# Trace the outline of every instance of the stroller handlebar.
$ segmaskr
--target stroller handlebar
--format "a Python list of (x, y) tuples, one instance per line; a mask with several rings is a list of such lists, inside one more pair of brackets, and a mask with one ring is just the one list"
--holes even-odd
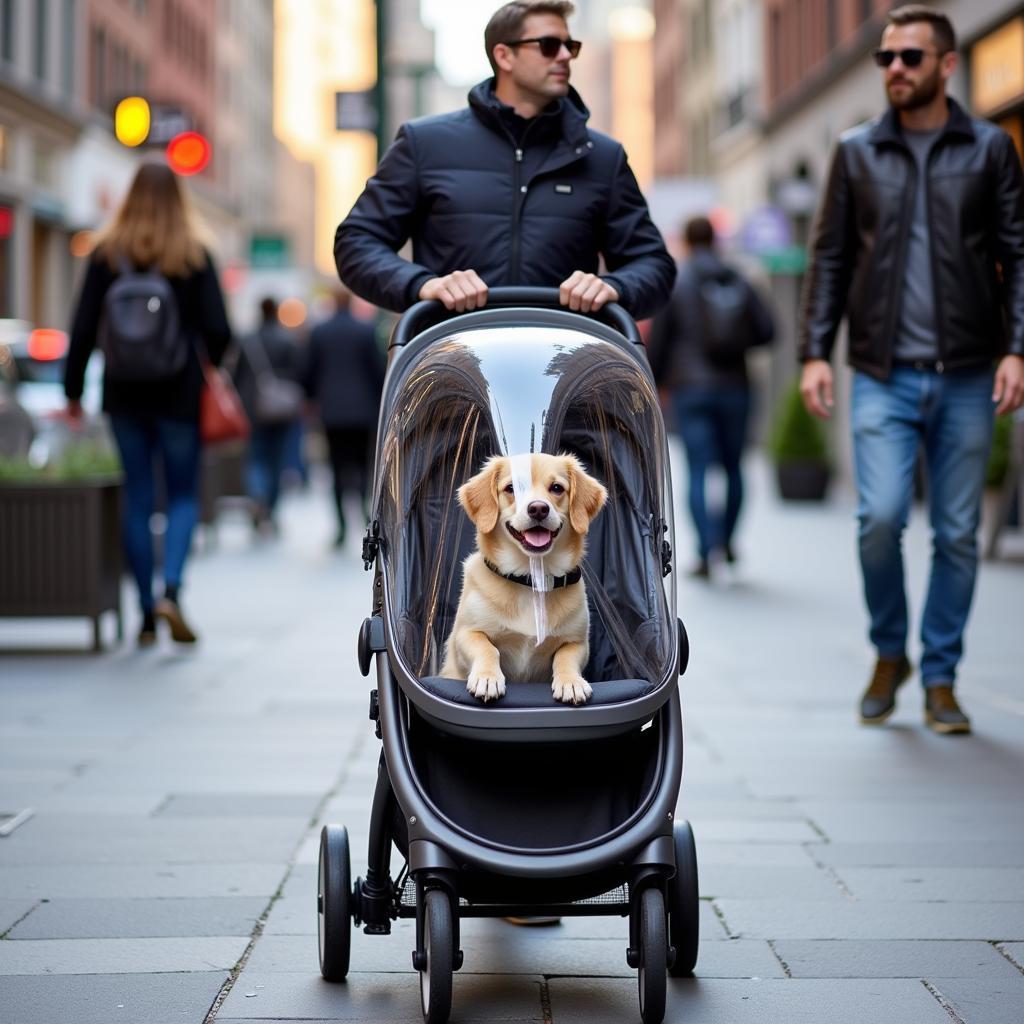
[[(635, 322), (628, 312), (618, 303), (608, 303), (598, 311), (591, 313), (572, 311), (561, 305), (559, 288), (509, 286), (489, 289), (487, 303), (482, 310), (522, 306), (560, 310), (597, 319), (622, 334), (630, 343), (639, 345), (643, 343)], [(394, 330), (390, 345), (402, 346), (427, 328), (441, 322), (465, 314), (447, 310), (439, 300), (417, 302), (403, 313)]]

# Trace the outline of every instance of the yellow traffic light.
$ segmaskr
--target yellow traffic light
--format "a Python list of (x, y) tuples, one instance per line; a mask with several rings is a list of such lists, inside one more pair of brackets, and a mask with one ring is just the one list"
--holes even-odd
[(150, 110), (148, 102), (142, 97), (134, 96), (123, 99), (116, 107), (114, 120), (115, 124), (115, 137), (125, 146), (134, 147), (143, 143), (148, 136), (150, 128)]

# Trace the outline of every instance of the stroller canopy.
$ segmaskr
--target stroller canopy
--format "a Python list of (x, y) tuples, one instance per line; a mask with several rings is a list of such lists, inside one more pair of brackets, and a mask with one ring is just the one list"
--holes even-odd
[(488, 308), (432, 327), (394, 352), (382, 404), (374, 504), (381, 534), (386, 612), (397, 652), (411, 674), (421, 677), (436, 675), (460, 595), (463, 559), (475, 549), (475, 529), (457, 501), (457, 490), (493, 454), (512, 456), (531, 452), (572, 453), (608, 488), (609, 502), (591, 526), (583, 568), (591, 610), (591, 659), (584, 673), (589, 680), (646, 680), (651, 690), (675, 679), (675, 589), (663, 584), (663, 542), (671, 542), (672, 519), (664, 430), (656, 393), (641, 347), (604, 323), (562, 310)]

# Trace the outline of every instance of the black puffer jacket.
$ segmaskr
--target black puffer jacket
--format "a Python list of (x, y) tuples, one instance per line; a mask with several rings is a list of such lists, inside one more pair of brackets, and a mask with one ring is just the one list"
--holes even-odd
[[(637, 318), (652, 315), (669, 297), (676, 269), (653, 222), (620, 143), (585, 126), (589, 113), (575, 92), (523, 126), (525, 133), (517, 142), (513, 111), (496, 100), (491, 79), (470, 91), (469, 108), (404, 124), (363, 193), (336, 233), (335, 256), (340, 277), (353, 291), (376, 304), (398, 312), (415, 302), (423, 282), (459, 270), (474, 269), (489, 286), (514, 285), (557, 286), (574, 271), (598, 272), (600, 254), (606, 265), (605, 279), (618, 291), (621, 303)], [(395, 255), (409, 238), (413, 243), (412, 263)]]
[[(929, 157), (927, 202), (940, 359), (946, 369), (982, 365), (1007, 352), (1024, 356), (1024, 183), (1020, 160), (1008, 135), (991, 123), (968, 116), (955, 101), (949, 101), (950, 116)], [(844, 134), (836, 150), (811, 241), (811, 263), (805, 282), (801, 328), (800, 359), (829, 358), (843, 313), (849, 322), (849, 361), (853, 366), (882, 380), (889, 376), (898, 326), (905, 258), (917, 176), (913, 155), (904, 143), (896, 114), (890, 110), (880, 119)]]

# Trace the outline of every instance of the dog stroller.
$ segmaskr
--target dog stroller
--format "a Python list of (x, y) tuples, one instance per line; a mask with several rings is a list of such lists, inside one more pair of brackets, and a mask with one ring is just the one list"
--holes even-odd
[[(370, 717), (383, 743), (371, 814), (367, 873), (351, 882), (347, 831), (329, 824), (321, 832), (318, 893), (320, 967), (324, 978), (339, 982), (348, 974), (352, 923), (371, 934), (388, 934), (394, 918), (416, 918), (412, 966), (420, 974), (423, 1015), (428, 1024), (444, 1023), (450, 1013), (454, 972), (463, 965), (459, 920), (472, 916), (617, 915), (628, 919), (627, 963), (638, 970), (640, 1009), (645, 1024), (663, 1020), (667, 974), (691, 974), (697, 958), (698, 906), (696, 855), (690, 825), (675, 818), (683, 745), (677, 679), (688, 659), (687, 635), (676, 616), (671, 571), (671, 488), (663, 419), (640, 338), (632, 320), (616, 305), (591, 318), (559, 307), (557, 290), (493, 289), (485, 309), (454, 316), (435, 303), (419, 303), (401, 318), (391, 340), (377, 446), (372, 519), (363, 548), (367, 568), (375, 568), (372, 612), (359, 633), (359, 661), (365, 676), (376, 660), (376, 688), (370, 694)], [(549, 680), (509, 684), (507, 696), (485, 705), (467, 693), (465, 682), (437, 676), (460, 594), (462, 560), (474, 549), (475, 531), (456, 499), (456, 491), (491, 455), (542, 452), (575, 454), (608, 489), (608, 503), (590, 527), (583, 571), (590, 608), (590, 660), (584, 671), (594, 695), (580, 707), (555, 702)], [(392, 845), (406, 862), (395, 878), (391, 869)]]

